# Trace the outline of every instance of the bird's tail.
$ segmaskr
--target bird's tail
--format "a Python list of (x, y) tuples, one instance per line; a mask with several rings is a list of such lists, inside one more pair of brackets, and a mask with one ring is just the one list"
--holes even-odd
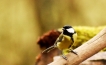
[(42, 53), (47, 53), (56, 48), (56, 46), (54, 45), (44, 50)]

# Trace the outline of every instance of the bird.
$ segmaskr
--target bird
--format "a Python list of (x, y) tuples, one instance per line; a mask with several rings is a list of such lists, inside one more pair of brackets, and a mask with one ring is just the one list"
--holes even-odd
[(70, 46), (71, 48), (77, 38), (77, 34), (73, 27), (69, 25), (65, 25), (64, 27), (63, 25), (62, 31), (58, 38), (56, 40), (54, 44), (54, 45), (51, 46), (43, 51), (41, 52), (43, 53), (47, 52), (47, 53), (56, 48), (59, 48), (57, 49), (61, 50), (62, 57), (67, 60), (67, 58), (64, 54), (63, 52), (65, 49), (69, 49), (69, 52), (71, 52), (77, 55), (77, 53), (71, 49), (70, 50)]

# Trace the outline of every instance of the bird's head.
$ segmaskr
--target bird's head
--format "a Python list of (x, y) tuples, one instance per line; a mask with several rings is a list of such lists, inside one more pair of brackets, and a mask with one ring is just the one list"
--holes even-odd
[(63, 30), (63, 34), (68, 35), (76, 33), (74, 29), (71, 27), (73, 26), (65, 25), (62, 30)]

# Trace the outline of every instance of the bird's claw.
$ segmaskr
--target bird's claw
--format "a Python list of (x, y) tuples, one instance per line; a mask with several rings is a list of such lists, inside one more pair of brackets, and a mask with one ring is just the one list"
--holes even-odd
[(62, 56), (66, 61), (67, 59), (67, 57), (63, 55)]
[(74, 50), (69, 50), (69, 52), (71, 52), (77, 55), (78, 55), (77, 52), (73, 51)]

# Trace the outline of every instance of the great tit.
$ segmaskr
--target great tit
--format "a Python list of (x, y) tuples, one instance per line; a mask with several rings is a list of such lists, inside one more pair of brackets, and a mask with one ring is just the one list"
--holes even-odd
[(78, 54), (71, 49), (70, 48), (73, 44), (77, 38), (77, 34), (76, 31), (71, 27), (73, 26), (66, 25), (64, 26), (63, 26), (61, 34), (59, 36), (55, 42), (54, 45), (53, 45), (50, 47), (46, 49), (41, 53), (43, 53), (47, 52), (47, 53), (52, 50), (52, 49), (57, 48), (62, 51), (62, 57), (67, 60), (67, 57), (64, 56), (63, 51), (63, 50), (67, 49), (71, 50), (69, 51), (72, 52), (77, 55)]

